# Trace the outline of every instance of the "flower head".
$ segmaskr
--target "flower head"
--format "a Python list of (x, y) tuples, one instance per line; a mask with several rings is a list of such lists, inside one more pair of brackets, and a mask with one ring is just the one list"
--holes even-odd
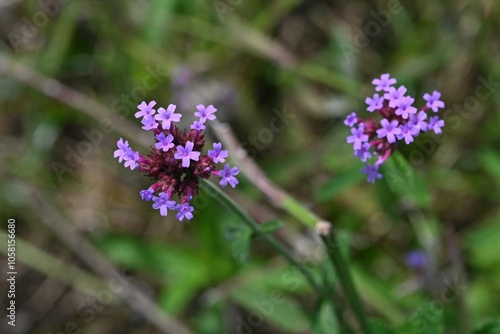
[(372, 165), (366, 164), (364, 168), (361, 171), (362, 173), (367, 175), (367, 181), (371, 183), (373, 183), (378, 179), (382, 178), (382, 175), (378, 172), (379, 168), (378, 165)]
[(428, 123), (427, 130), (430, 130), (434, 131), (435, 134), (441, 134), (442, 132), (441, 128), (445, 125), (445, 124), (444, 120), (440, 119), (439, 118), (438, 116), (435, 116), (431, 117)]
[(358, 122), (356, 113), (354, 112), (352, 112), (352, 113), (348, 115), (344, 121), (344, 124), (347, 126), (352, 127)]
[(191, 129), (199, 131), (204, 130), (206, 129), (206, 125), (205, 127), (204, 122), (198, 121), (194, 121), (192, 125), (190, 127)]
[(172, 104), (165, 109), (160, 107), (156, 115), (152, 108), (157, 104), (153, 101), (148, 104), (143, 102), (138, 106), (139, 110), (137, 117), (142, 117), (143, 129), (152, 132), (156, 141), (149, 154), (143, 155), (129, 147), (129, 142), (120, 137), (117, 143), (118, 149), (114, 151), (114, 156), (128, 168), (133, 170), (138, 169), (154, 181), (148, 189), (140, 191), (140, 198), (146, 201), (153, 201), (152, 207), (160, 211), (160, 215), (165, 216), (172, 210), (176, 211), (176, 218), (181, 221), (185, 219), (192, 220), (194, 208), (189, 204), (199, 192), (200, 179), (207, 179), (213, 175), (221, 178), (220, 183), (223, 187), (229, 183), (234, 188), (238, 183), (236, 176), (239, 171), (237, 167), (232, 168), (226, 164), (222, 170), (218, 170), (216, 165), (228, 159), (228, 152), (222, 149), (222, 143), (214, 143), (213, 150), (209, 150), (207, 155), (202, 153), (205, 145), (205, 122), (216, 118), (213, 114), (216, 110), (212, 105), (202, 110), (198, 109), (200, 120), (194, 122), (190, 129), (181, 130), (176, 125), (182, 115), (175, 112), (176, 106)]
[(146, 190), (144, 190), (140, 191), (141, 200), (142, 199), (146, 201), (151, 201), (151, 198), (152, 200), (154, 193), (154, 191), (151, 187)]
[(118, 149), (114, 151), (114, 157), (119, 159), (120, 164), (127, 156), (127, 151), (130, 149), (128, 141), (124, 141), (122, 140), (124, 139), (120, 138), (117, 143), (117, 145)]
[(356, 150), (354, 150), (354, 156), (358, 158), (363, 162), (365, 162), (372, 157), (372, 152), (371, 154), (370, 149), (371, 147), (369, 143), (363, 143), (360, 149)]
[(372, 84), (376, 86), (375, 89), (377, 91), (387, 91), (396, 83), (396, 79), (392, 78), (391, 79), (389, 74), (382, 74), (380, 78), (377, 78), (372, 80)]
[(153, 116), (145, 116), (141, 122), (144, 126), (141, 128), (145, 130), (149, 130), (156, 129), (158, 126), (158, 124)]
[(400, 135), (401, 134), (401, 130), (398, 126), (398, 121), (393, 119), (390, 123), (387, 119), (382, 119), (381, 124), (382, 128), (377, 130), (378, 139), (379, 138), (387, 138), (388, 143), (395, 143), (396, 141), (396, 136)]
[(238, 167), (234, 167), (232, 168), (227, 164), (225, 164), (223, 169), (219, 171), (219, 175), (221, 179), (219, 184), (224, 187), (229, 183), (233, 189), (239, 182), (235, 177), (239, 172), (239, 171)]
[(365, 102), (368, 106), (367, 110), (371, 112), (372, 112), (383, 107), (384, 98), (380, 96), (378, 95), (380, 94), (374, 94), (372, 98), (368, 97), (365, 100)]
[(389, 107), (394, 108), (398, 106), (399, 101), (400, 97), (401, 99), (407, 91), (406, 87), (402, 86), (398, 88), (390, 87), (388, 91), (384, 94), (384, 98), (388, 101), (389, 101)]
[(392, 86), (397, 82), (387, 74), (383, 74), (380, 78), (376, 78), (371, 82), (376, 86), (374, 90), (383, 92), (383, 96), (376, 94), (365, 99), (368, 111), (378, 113), (381, 117), (380, 121), (372, 118), (364, 119), (353, 112), (345, 118), (344, 124), (351, 128), (351, 134), (346, 137), (348, 143), (353, 143), (354, 156), (366, 164), (362, 171), (366, 175), (368, 182), (374, 182), (382, 177), (378, 168), (392, 155), (398, 143), (403, 142), (408, 145), (413, 142), (420, 133), (432, 130), (436, 134), (440, 134), (445, 124), (443, 120), (436, 116), (427, 120), (427, 110), (431, 109), (435, 112), (444, 107), (444, 103), (440, 100), (441, 94), (435, 90), (432, 95), (425, 94), (426, 105), (422, 108), (418, 109), (413, 105), (415, 101), (412, 96), (405, 96), (407, 89), (403, 86), (396, 88)]
[(417, 113), (417, 109), (411, 105), (414, 103), (414, 99), (408, 96), (404, 96), (399, 98), (397, 105), (397, 109), (395, 110), (395, 114), (402, 117), (404, 119), (408, 119), (409, 115)]
[(200, 152), (193, 151), (194, 146), (194, 142), (188, 141), (185, 146), (179, 145), (177, 147), (177, 151), (174, 155), (175, 160), (176, 159), (181, 159), (182, 161), (182, 167), (188, 168), (190, 164), (190, 160), (198, 161), (199, 160)]
[(369, 136), (364, 133), (364, 125), (362, 124), (357, 128), (351, 128), (351, 133), (352, 135), (347, 137), (347, 142), (350, 143), (354, 143), (354, 150), (360, 150), (363, 142), (367, 142), (369, 138)]
[(182, 221), (185, 217), (187, 220), (191, 220), (193, 218), (193, 214), (190, 212), (194, 211), (194, 208), (187, 203), (182, 203), (184, 204), (178, 204), (177, 207), (178, 213), (176, 216), (176, 218), (180, 221)]
[(424, 94), (423, 98), (427, 101), (426, 106), (428, 108), (432, 109), (434, 113), (439, 111), (437, 110), (444, 108), (445, 106), (444, 102), (440, 100), (441, 95), (442, 94), (434, 90), (432, 94), (433, 95), (428, 94)]
[(158, 109), (158, 113), (155, 117), (156, 120), (162, 122), (161, 125), (163, 129), (170, 129), (172, 123), (175, 122), (179, 122), (182, 115), (178, 113), (175, 113), (176, 106), (172, 104), (171, 104), (167, 107), (166, 111), (165, 109), (161, 107)]
[(139, 106), (138, 104), (138, 108), (140, 111), (135, 113), (135, 117), (137, 118), (141, 117), (145, 118), (146, 117), (150, 117), (154, 115), (156, 111), (156, 110), (152, 108), (156, 105), (156, 102), (155, 101), (151, 101), (148, 105), (144, 100)]
[(222, 144), (219, 142), (213, 144), (213, 150), (209, 150), (208, 152), (208, 156), (212, 158), (215, 164), (216, 163), (223, 163), (228, 156), (228, 151), (226, 150), (222, 150)]
[(212, 121), (216, 119), (216, 117), (214, 114), (217, 110), (213, 105), (209, 105), (208, 108), (201, 104), (200, 104), (195, 107), (198, 109), (198, 112), (195, 112), (195, 116), (200, 118), (200, 122), (204, 123), (207, 119)]
[(154, 196), (152, 197), (154, 204), (151, 206), (155, 209), (159, 209), (160, 211), (160, 215), (163, 216), (167, 216), (168, 210), (168, 209), (172, 210), (176, 208), (176, 202), (174, 201), (169, 200), (170, 198), (167, 193), (160, 193), (159, 196)]
[(419, 270), (423, 269), (427, 266), (428, 262), (428, 260), (427, 256), (424, 251), (419, 250), (415, 250), (410, 252), (406, 254), (405, 261), (408, 267)]
[(175, 146), (173, 143), (174, 137), (170, 134), (165, 135), (165, 132), (161, 132), (155, 136), (158, 142), (155, 143), (155, 147), (160, 150), (160, 149), (166, 152), (167, 151)]
[(419, 130), (414, 128), (410, 123), (407, 123), (400, 126), (401, 133), (397, 136), (398, 141), (399, 140), (404, 140), (406, 144), (409, 144), (414, 141), (414, 136), (416, 136), (417, 135)]

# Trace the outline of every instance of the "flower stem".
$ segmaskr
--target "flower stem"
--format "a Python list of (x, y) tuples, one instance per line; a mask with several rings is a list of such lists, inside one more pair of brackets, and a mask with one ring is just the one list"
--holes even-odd
[(305, 277), (313, 288), (318, 294), (321, 299), (324, 293), (322, 286), (318, 284), (311, 273), (295, 259), (285, 247), (275, 238), (272, 235), (261, 232), (259, 224), (232, 199), (220, 189), (209, 181), (202, 179), (201, 182), (203, 188), (212, 196), (229, 209), (233, 211), (247, 226), (251, 228), (255, 235), (260, 237), (264, 240), (287, 260), (290, 264), (298, 269)]
[(344, 291), (353, 311), (354, 311), (362, 329), (367, 334), (371, 333), (369, 325), (360, 299), (357, 293), (353, 283), (352, 277), (349, 271), (348, 265), (341, 253), (339, 246), (335, 238), (332, 227), (329, 234), (325, 236), (321, 236), (326, 246), (328, 255), (336, 271)]

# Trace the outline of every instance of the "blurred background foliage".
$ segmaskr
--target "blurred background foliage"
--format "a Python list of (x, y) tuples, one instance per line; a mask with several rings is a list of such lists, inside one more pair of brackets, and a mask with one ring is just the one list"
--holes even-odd
[[(82, 333), (155, 333), (161, 330), (117, 298), (96, 310), (92, 320), (78, 312), (79, 305), (93, 297), (105, 281), (84, 258), (88, 255), (68, 246), (62, 225), (84, 237), (163, 310), (197, 333), (339, 333), (329, 306), (318, 305), (307, 282), (257, 237), (249, 242), (249, 233), (233, 233), (241, 225), (236, 216), (215, 201), (200, 206), (189, 224), (162, 217), (138, 196), (150, 184), (146, 177), (122, 168), (112, 156), (118, 137), (128, 138), (142, 153), (152, 138), (122, 131), (131, 120), (135, 131), (141, 125), (132, 117), (143, 98), (165, 106), (174, 101), (188, 118), (197, 103), (217, 105), (219, 119), (230, 124), (246, 149), (271, 179), (340, 230), (359, 292), (378, 333), (389, 333), (389, 327), (399, 333), (466, 333), (499, 333), (500, 295), (500, 112), (500, 8), (495, 0), (459, 1), (350, 1), (164, 0), (106, 1), (100, 0), (30, 1), (8, 0), (0, 2), (0, 195), (2, 227), (10, 217), (17, 220), (18, 260), (18, 325), (14, 331), (2, 321), (1, 333), (63, 333), (68, 322), (75, 322)], [(371, 79), (388, 72), (419, 99), (425, 92), (441, 91), (446, 105), (444, 135), (423, 137), (393, 157), (384, 170), (384, 179), (372, 185), (358, 172), (363, 166), (352, 155), (343, 118), (352, 111), (363, 113), (365, 97), (372, 94)], [(259, 222), (277, 219), (284, 224), (274, 233), (317, 274), (331, 275), (314, 233), (271, 205), (249, 180), (242, 176), (240, 186), (227, 192)], [(50, 79), (63, 83), (102, 105), (107, 114), (83, 101), (92, 112), (85, 112)], [(35, 87), (21, 83), (22, 71), (14, 64), (22, 64), (46, 76), (45, 80), (25, 79)], [(427, 261), (420, 267), (409, 267), (404, 256), (415, 249), (425, 254)], [(290, 115), (282, 131), (267, 131), (275, 114)], [(85, 134), (98, 132), (100, 140), (92, 143)], [(109, 118), (114, 131), (107, 131), (100, 122)], [(71, 149), (84, 157), (68, 159)]]

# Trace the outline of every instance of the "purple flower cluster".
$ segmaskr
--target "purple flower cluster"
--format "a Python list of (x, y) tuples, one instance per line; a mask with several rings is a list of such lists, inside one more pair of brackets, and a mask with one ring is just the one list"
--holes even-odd
[[(434, 90), (432, 94), (424, 94), (423, 99), (427, 102), (420, 110), (414, 106), (415, 98), (406, 95), (407, 89), (403, 86), (395, 87), (396, 79), (391, 78), (389, 74), (382, 74), (380, 78), (374, 79), (372, 83), (378, 93), (366, 98), (367, 111), (371, 113), (376, 111), (382, 118), (379, 122), (371, 118), (365, 119), (360, 118), (354, 112), (346, 117), (344, 124), (351, 128), (351, 135), (347, 137), (347, 143), (353, 143), (354, 155), (366, 164), (361, 173), (366, 174), (368, 182), (373, 182), (383, 177), (379, 172), (379, 168), (390, 156), (394, 150), (397, 142), (402, 141), (406, 144), (410, 144), (420, 133), (432, 131), (436, 134), (441, 134), (441, 128), (445, 125), (444, 121), (437, 116), (428, 117), (427, 111), (432, 110), (435, 114), (446, 105), (440, 100), (441, 94)], [(374, 162), (370, 164), (368, 160), (373, 158)]]
[[(189, 130), (181, 130), (174, 124), (180, 121), (182, 115), (176, 112), (176, 105), (170, 104), (166, 109), (162, 108), (154, 109), (156, 102), (152, 101), (149, 103), (143, 102), (137, 106), (139, 110), (135, 115), (136, 118), (142, 118), (143, 130), (152, 131), (156, 140), (151, 152), (146, 157), (129, 147), (129, 143), (120, 138), (117, 143), (118, 149), (114, 152), (114, 156), (121, 163), (132, 170), (137, 169), (155, 181), (149, 188), (140, 192), (142, 200), (153, 202), (152, 208), (160, 210), (161, 216), (167, 216), (169, 210), (177, 210), (176, 218), (181, 221), (185, 218), (189, 220), (193, 218), (194, 209), (190, 204), (193, 197), (199, 193), (200, 178), (207, 179), (213, 175), (221, 178), (219, 184), (224, 187), (229, 183), (234, 188), (239, 182), (235, 176), (239, 173), (238, 167), (230, 167), (227, 163), (219, 170), (214, 166), (218, 163), (224, 163), (229, 151), (222, 149), (222, 143), (214, 143), (213, 148), (204, 155), (202, 153), (205, 143), (205, 123), (216, 119), (215, 113), (217, 109), (213, 106), (198, 105), (195, 114), (198, 119), (191, 125)], [(172, 199), (173, 195), (177, 195), (180, 199), (179, 203)]]

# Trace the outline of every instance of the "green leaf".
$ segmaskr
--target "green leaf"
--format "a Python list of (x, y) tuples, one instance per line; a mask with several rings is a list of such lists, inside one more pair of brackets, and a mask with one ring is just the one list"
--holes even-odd
[(465, 239), (465, 243), (468, 249), (469, 261), (476, 266), (487, 269), (496, 266), (500, 263), (500, 226), (498, 222), (500, 218), (500, 214), (495, 214), (478, 224), (475, 229), (466, 234)]
[(283, 226), (283, 222), (282, 222), (278, 220), (270, 220), (272, 221), (265, 222), (260, 225), (260, 233), (258, 234), (271, 234), (273, 233)]
[(354, 168), (335, 176), (319, 188), (315, 193), (315, 198), (319, 201), (325, 201), (330, 200), (334, 198), (345, 190), (352, 186), (356, 184), (365, 177), (360, 171), (359, 169)]
[(488, 150), (481, 153), (480, 158), (482, 165), (486, 170), (492, 177), (494, 181), (498, 184), (500, 184), (500, 155), (496, 152), (492, 150)]
[(279, 329), (289, 333), (298, 333), (305, 332), (310, 330), (310, 321), (301, 306), (295, 299), (288, 295), (277, 289), (269, 290), (259, 289), (254, 287), (247, 286), (232, 290), (231, 298), (250, 312), (249, 317), (241, 320), (245, 327), (256, 328), (260, 326), (265, 322), (273, 325)]
[(444, 333), (443, 318), (443, 314), (442, 309), (437, 309), (434, 304), (425, 304), (408, 318), (407, 322), (400, 326), (396, 332), (398, 334), (437, 334)]
[(401, 153), (396, 151), (383, 165), (383, 175), (390, 189), (399, 196), (408, 198), (421, 207), (428, 207), (431, 202), (430, 193), (425, 184), (410, 164), (403, 156)]
[(252, 230), (248, 227), (244, 225), (227, 225), (223, 227), (223, 231), (224, 239), (230, 243), (231, 247), (232, 255), (239, 263), (244, 264), (248, 263), (249, 259), (249, 255), (250, 241), (252, 234)]
[(389, 326), (389, 325), (380, 319), (376, 319), (372, 318), (368, 320), (368, 322), (373, 334), (393, 334), (394, 332)]
[(498, 319), (487, 323), (481, 326), (475, 330), (474, 329), (473, 334), (500, 334), (500, 319)]
[(340, 333), (338, 323), (336, 318), (334, 315), (334, 311), (331, 303), (323, 302), (319, 308), (317, 316), (318, 320), (314, 321), (313, 325), (312, 334), (333, 334)]
[(386, 283), (379, 281), (372, 275), (353, 265), (351, 269), (355, 284), (364, 300), (383, 316), (392, 322), (401, 323), (405, 317), (401, 309), (401, 304), (397, 298), (393, 294), (392, 289), (390, 289)]

